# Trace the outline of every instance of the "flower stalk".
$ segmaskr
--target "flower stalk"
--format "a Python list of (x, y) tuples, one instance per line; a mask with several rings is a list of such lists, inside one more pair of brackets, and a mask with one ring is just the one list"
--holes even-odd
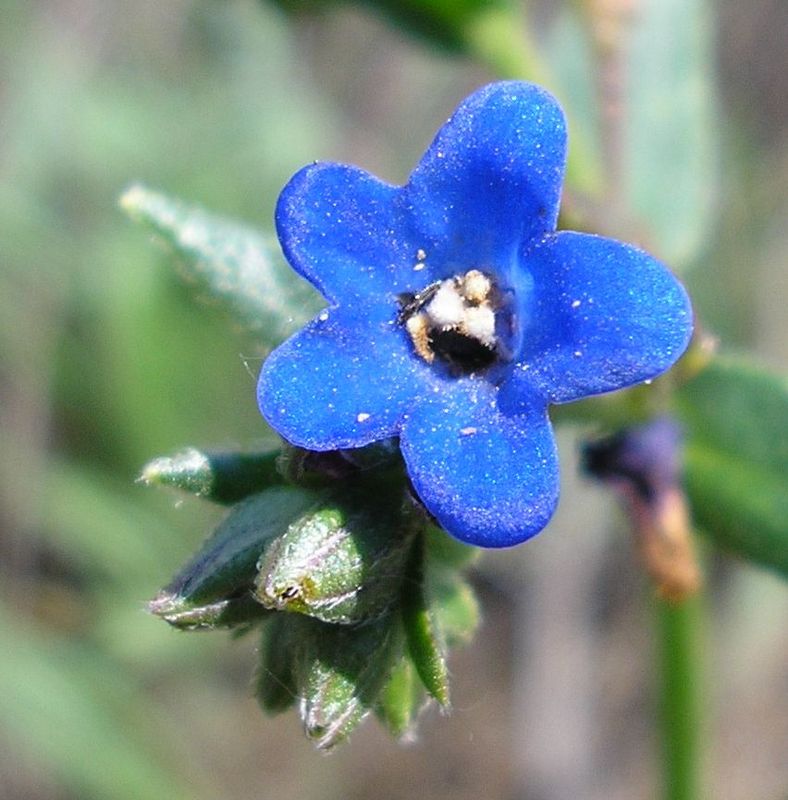
[(694, 597), (677, 604), (665, 599), (658, 599), (656, 607), (656, 627), (659, 641), (661, 676), (660, 694), (661, 702), (661, 731), (663, 758), (663, 797), (667, 800), (698, 800), (702, 795), (702, 776), (703, 706), (701, 689), (702, 683), (702, 656), (700, 641), (702, 611), (700, 598)]

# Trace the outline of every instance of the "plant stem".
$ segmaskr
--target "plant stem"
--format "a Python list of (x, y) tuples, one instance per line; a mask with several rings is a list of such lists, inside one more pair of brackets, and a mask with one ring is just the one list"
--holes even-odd
[(702, 659), (700, 637), (701, 629), (701, 602), (697, 596), (677, 604), (659, 599), (657, 609), (661, 667), (661, 706), (664, 796), (665, 800), (697, 800), (701, 797), (702, 723), (701, 671)]

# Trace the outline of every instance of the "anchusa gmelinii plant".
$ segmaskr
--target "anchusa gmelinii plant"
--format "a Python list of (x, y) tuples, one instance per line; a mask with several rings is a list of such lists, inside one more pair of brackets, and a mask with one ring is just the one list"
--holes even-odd
[(197, 555), (151, 605), (152, 610), (180, 627), (237, 626), (268, 618), (258, 692), (265, 709), (279, 711), (297, 700), (307, 731), (322, 748), (335, 744), (373, 709), (396, 735), (408, 734), (428, 696), (448, 706), (446, 648), (467, 638), (477, 618), (473, 595), (461, 571), (475, 551), (456, 542), (485, 547), (513, 546), (540, 532), (549, 521), (558, 498), (558, 464), (547, 407), (640, 383), (670, 368), (686, 348), (693, 327), (688, 295), (664, 265), (640, 249), (604, 237), (556, 229), (566, 150), (566, 121), (555, 99), (536, 85), (501, 81), (484, 87), (466, 99), (437, 135), (404, 186), (392, 186), (353, 166), (315, 163), (296, 174), (282, 192), (276, 211), (276, 229), (287, 261), (323, 295), (327, 305), (311, 322), (272, 352), (263, 365), (258, 387), (260, 411), (285, 442), (284, 455), (236, 461), (192, 453), (148, 473), (206, 475), (208, 496), (212, 480), (246, 481), (233, 510)]

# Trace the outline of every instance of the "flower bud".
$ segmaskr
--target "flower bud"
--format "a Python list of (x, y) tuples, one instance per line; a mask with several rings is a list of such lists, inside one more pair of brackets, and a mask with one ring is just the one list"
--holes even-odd
[(375, 496), (371, 498), (354, 491), (333, 502), (309, 511), (290, 526), (285, 534), (271, 542), (260, 562), (255, 592), (258, 601), (268, 608), (299, 612), (330, 623), (353, 624), (377, 618), (398, 599), (413, 530), (405, 513)]
[(377, 703), (378, 699), (401, 652), (401, 639), (396, 619), (389, 615), (373, 623), (359, 627), (330, 625), (313, 620), (303, 620), (295, 645), (295, 674), (300, 700), (300, 714), (308, 737), (313, 740), (319, 749), (329, 749), (343, 740)]

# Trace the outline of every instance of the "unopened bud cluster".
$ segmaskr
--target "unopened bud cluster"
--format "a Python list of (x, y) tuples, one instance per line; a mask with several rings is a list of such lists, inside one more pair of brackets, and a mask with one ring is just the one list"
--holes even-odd
[[(392, 470), (390, 449), (378, 449), (352, 458), (339, 454), (309, 454), (288, 448), (277, 460), (281, 480), (239, 500), (195, 555), (149, 605), (149, 610), (181, 630), (232, 628), (243, 631), (262, 625), (263, 643), (256, 687), (258, 699), (265, 710), (274, 714), (296, 704), (307, 734), (319, 748), (326, 749), (341, 741), (371, 711), (398, 737), (411, 735), (419, 713), (431, 697), (448, 706), (448, 673), (445, 666), (446, 644), (466, 640), (477, 619), (473, 593), (458, 572), (473, 551), (445, 537), (409, 498), (399, 470)], [(227, 483), (227, 468), (240, 481), (272, 460), (268, 458), (195, 457), (193, 451), (149, 464), (144, 475), (146, 482), (177, 485), (212, 499), (210, 486)], [(199, 465), (200, 480), (195, 482), (190, 465)]]

